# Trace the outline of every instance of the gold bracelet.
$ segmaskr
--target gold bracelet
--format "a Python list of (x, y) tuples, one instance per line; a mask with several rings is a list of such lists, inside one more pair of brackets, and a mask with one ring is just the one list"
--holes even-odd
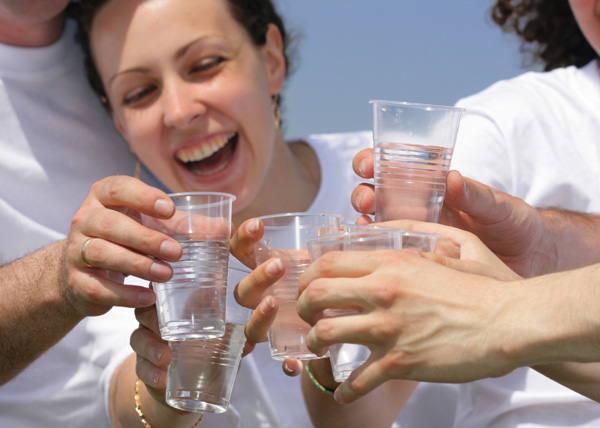
[[(152, 427), (147, 420), (141, 408), (139, 393), (140, 378), (136, 379), (135, 388), (134, 398), (135, 404), (135, 409), (142, 424), (147, 428), (152, 428)], [(199, 420), (190, 428), (196, 428), (201, 422), (204, 416), (204, 413), (201, 413)]]

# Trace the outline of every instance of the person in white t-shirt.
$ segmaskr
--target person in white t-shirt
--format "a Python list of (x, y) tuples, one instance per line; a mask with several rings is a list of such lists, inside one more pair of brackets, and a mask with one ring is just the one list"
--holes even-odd
[[(564, 212), (561, 208), (598, 213), (597, 183), (600, 166), (596, 143), (600, 130), (600, 83), (598, 57), (600, 50), (600, 22), (595, 1), (554, 2), (498, 2), (493, 11), (496, 21), (518, 32), (524, 40), (537, 43), (539, 56), (552, 71), (525, 74), (509, 81), (499, 82), (481, 93), (461, 100), (456, 104), (468, 110), (460, 127), (452, 166), (466, 175), (508, 192), (538, 207), (559, 207), (522, 216), (515, 211), (510, 221), (503, 223), (513, 201), (499, 197), (495, 203), (484, 204), (481, 211), (490, 222), (504, 229), (505, 239), (492, 239), (471, 226), (469, 216), (445, 217), (444, 222), (463, 221), (462, 226), (474, 232), (520, 275), (531, 276), (600, 262), (598, 243), (599, 217), (578, 212)], [(449, 272), (435, 280), (435, 269), (416, 271), (419, 283), (437, 284), (422, 300), (411, 300), (411, 307), (438, 309), (438, 317), (421, 318), (421, 332), (439, 325), (444, 310), (448, 334), (410, 348), (415, 354), (397, 360), (398, 371), (374, 372), (358, 381), (353, 379), (338, 391), (338, 399), (352, 401), (388, 377), (441, 381), (467, 381), (487, 376), (497, 376), (516, 367), (552, 361), (598, 361), (596, 338), (598, 333), (594, 317), (595, 278), (598, 264), (579, 270), (507, 285), (507, 296), (501, 295), (502, 286), (486, 288), (490, 280)], [(600, 418), (599, 406), (528, 368), (521, 368), (501, 377), (460, 384), (455, 419), (449, 426), (499, 427), (516, 426), (596, 426)], [(598, 400), (598, 364), (536, 364), (535, 369)], [(372, 213), (373, 195), (371, 187), (362, 185), (352, 194), (355, 207), (363, 213)], [(372, 178), (372, 152), (366, 150), (354, 158), (355, 169), (364, 178)], [(477, 317), (463, 317), (472, 303), (477, 303), (476, 311), (491, 317), (486, 326), (477, 325)], [(404, 261), (395, 267), (398, 272), (399, 293), (410, 289), (410, 281), (399, 274), (409, 261)], [(333, 296), (325, 294), (304, 302), (307, 318), (321, 301)], [(459, 339), (469, 328), (480, 329), (473, 337), (482, 339), (474, 342)], [(439, 343), (461, 343), (462, 356), (451, 352), (452, 347), (441, 348)], [(444, 350), (423, 364), (428, 346)], [(491, 318), (506, 306), (514, 308), (508, 317)], [(528, 241), (524, 257), (519, 257), (518, 244)], [(352, 336), (352, 330), (340, 329), (337, 338)], [(319, 347), (331, 342), (312, 337), (313, 345)], [(461, 287), (452, 286), (455, 281), (470, 292), (460, 298)], [(518, 295), (519, 285), (533, 287), (526, 293)], [(449, 320), (457, 321), (462, 316), (463, 323), (453, 329)], [(412, 336), (406, 333), (400, 344), (409, 344)], [(342, 269), (343, 263), (340, 257), (339, 264), (328, 269)], [(421, 384), (419, 388), (433, 388), (437, 386)], [(320, 275), (304, 278), (309, 282)]]
[[(64, 16), (68, 0), (2, 0), (0, 4), (0, 141), (0, 163), (0, 229), (2, 238), (0, 246), (0, 281), (3, 293), (0, 306), (0, 426), (13, 427), (83, 426), (110, 427), (105, 404), (103, 375), (116, 355), (114, 342), (127, 346), (128, 334), (123, 335), (122, 328), (128, 322), (133, 328), (137, 325), (131, 310), (115, 309), (105, 315), (87, 318), (107, 311), (113, 305), (138, 307), (154, 303), (154, 294), (143, 287), (114, 288), (110, 296), (95, 296), (97, 283), (89, 276), (83, 281), (68, 282), (65, 270), (66, 237), (69, 232), (70, 220), (94, 182), (108, 175), (133, 175), (135, 163), (121, 136), (116, 132), (86, 80), (81, 51), (74, 42), (75, 24)], [(144, 171), (144, 180), (155, 185), (159, 183)]]

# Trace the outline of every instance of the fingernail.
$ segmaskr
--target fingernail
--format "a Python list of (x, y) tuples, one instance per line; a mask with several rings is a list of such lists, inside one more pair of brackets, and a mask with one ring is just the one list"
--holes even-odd
[(160, 253), (166, 258), (171, 259), (177, 259), (180, 255), (181, 250), (181, 246), (177, 243), (169, 240), (164, 240), (161, 244), (159, 248)]
[(288, 363), (284, 363), (283, 368), (285, 372), (290, 374), (293, 373), (293, 370), (289, 368), (290, 367), (286, 364)]
[(283, 267), (282, 262), (280, 258), (277, 258), (268, 263), (265, 269), (266, 273), (272, 277), (274, 277), (278, 275), (283, 269)]
[(150, 271), (152, 276), (157, 280), (166, 280), (170, 278), (171, 274), (171, 268), (167, 265), (160, 263), (155, 262), (151, 266)]
[(155, 293), (152, 291), (142, 291), (138, 296), (138, 302), (140, 306), (145, 307), (154, 304), (155, 300)]
[(158, 348), (154, 354), (155, 359), (156, 357), (156, 362), (158, 363), (162, 357), (165, 352), (165, 350), (161, 348)]
[(366, 171), (367, 161), (368, 160), (364, 159), (360, 162), (359, 167), (359, 171), (362, 177), (363, 175), (363, 178), (366, 174)]
[(360, 210), (360, 205), (362, 197), (362, 194), (363, 193), (359, 192), (355, 200), (355, 202), (356, 208)]
[(463, 177), (463, 186), (465, 195), (468, 199), (469, 195), (469, 189), (466, 181)]
[(339, 404), (344, 404), (341, 394), (340, 389), (342, 388), (338, 387), (334, 392), (333, 399)]
[(246, 226), (246, 229), (248, 233), (252, 234), (256, 233), (259, 229), (259, 221), (258, 219), (254, 219), (254, 220), (248, 222)]
[(155, 213), (163, 217), (168, 217), (172, 214), (174, 207), (172, 203), (171, 202), (164, 199), (159, 199), (155, 201), (154, 207)]
[(160, 378), (160, 372), (155, 372), (152, 378), (153, 383), (156, 385), (157, 385)]
[(261, 313), (265, 315), (272, 312), (274, 308), (274, 304), (273, 300), (269, 295), (262, 303), (260, 307), (260, 309)]

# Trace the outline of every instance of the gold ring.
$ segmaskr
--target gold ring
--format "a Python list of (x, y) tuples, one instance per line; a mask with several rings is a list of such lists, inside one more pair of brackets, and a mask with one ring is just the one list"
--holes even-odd
[(81, 255), (81, 259), (84, 265), (89, 268), (95, 267), (91, 265), (87, 260), (85, 256), (85, 251), (87, 246), (94, 238), (92, 237), (87, 239), (82, 243), (80, 254)]

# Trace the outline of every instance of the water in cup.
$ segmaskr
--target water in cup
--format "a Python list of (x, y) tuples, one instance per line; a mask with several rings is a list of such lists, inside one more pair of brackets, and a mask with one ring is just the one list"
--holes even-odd
[(228, 264), (229, 258), (229, 246), (228, 241), (218, 240), (210, 241), (188, 241), (180, 242), (183, 249), (183, 254), (180, 260), (171, 264), (174, 273), (172, 279), (165, 283), (152, 283), (157, 296), (157, 307), (161, 337), (166, 340), (194, 340), (212, 338), (222, 336), (225, 330), (226, 301)]
[(171, 342), (169, 344), (173, 352), (171, 362), (168, 369), (166, 400), (169, 405), (186, 411), (222, 413), (226, 411), (230, 401), (236, 375), (238, 371), (245, 342), (244, 325), (227, 322), (224, 336), (208, 340)]
[(298, 294), (298, 279), (309, 264), (308, 253), (305, 259), (284, 259), (286, 274), (272, 286), (269, 291), (277, 301), (279, 306), (278, 313), (272, 324), (268, 334), (272, 359), (283, 360), (290, 356), (300, 359), (314, 358), (315, 354), (310, 351), (306, 344), (306, 336), (311, 326), (299, 317), (296, 309)]
[(374, 149), (375, 169), (374, 173), (375, 181), (376, 214), (375, 221), (380, 222), (398, 219), (409, 219), (432, 222), (438, 221), (442, 206), (446, 187), (445, 180), (450, 165), (453, 149), (433, 146), (425, 146), (397, 143), (375, 142)]
[(431, 222), (438, 222), (444, 198), (446, 175), (449, 169), (463, 108), (381, 100), (371, 100), (373, 107), (373, 130), (375, 203), (375, 222), (408, 219)]

